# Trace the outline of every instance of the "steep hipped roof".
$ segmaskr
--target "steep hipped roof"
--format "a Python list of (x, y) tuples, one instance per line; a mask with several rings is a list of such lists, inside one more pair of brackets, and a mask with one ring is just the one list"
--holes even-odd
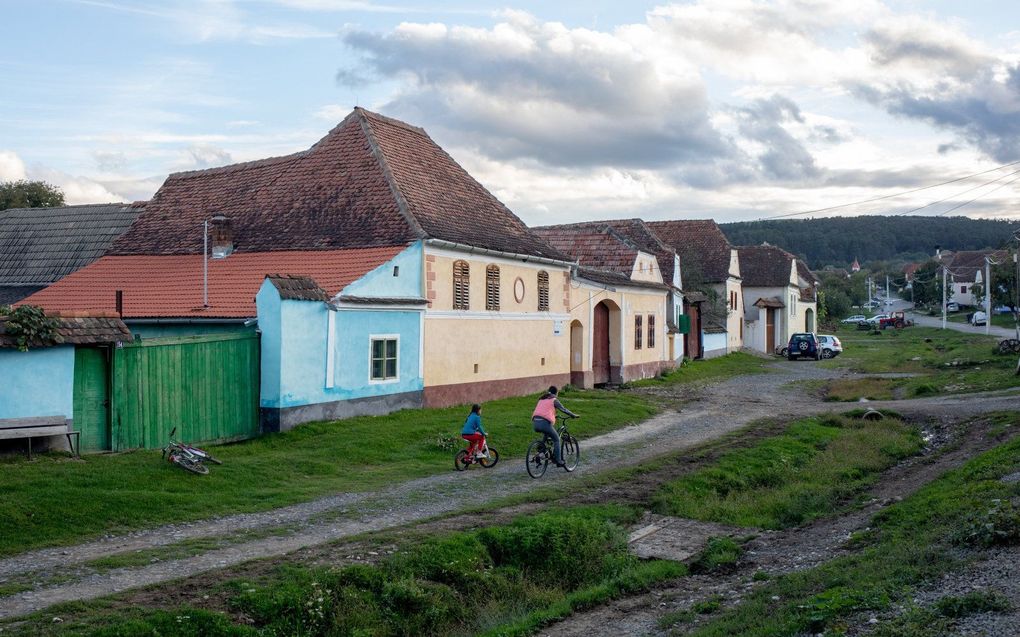
[(564, 257), (534, 235), (525, 224), (462, 168), (421, 129), (356, 107), (352, 113), (310, 149), (291, 155), (199, 171), (173, 174), (167, 179), (133, 229), (116, 242), (111, 255), (202, 253), (202, 221), (220, 213), (231, 219), (236, 253), (294, 250), (321, 250), (406, 244), (416, 239), (433, 238), (506, 252), (560, 259)]
[[(131, 341), (133, 335), (116, 315), (100, 313), (89, 314), (85, 313), (56, 314), (58, 322), (57, 331), (60, 337), (60, 343), (34, 341), (28, 345), (32, 347), (40, 347), (61, 344), (95, 344)], [(6, 329), (7, 317), (0, 317), (0, 348), (17, 348), (17, 342), (16, 338), (8, 334)]]
[(224, 259), (210, 259), (208, 265), (208, 286), (209, 308), (203, 308), (203, 255), (163, 255), (107, 256), (24, 300), (25, 304), (39, 305), (48, 311), (69, 310), (115, 310), (116, 290), (123, 291), (123, 316), (127, 319), (168, 317), (175, 318), (247, 318), (257, 315), (254, 298), (267, 275), (282, 271), (311, 278), (331, 296), (366, 273), (384, 263), (401, 251), (403, 246), (326, 251), (299, 251), (234, 254)]
[(818, 285), (821, 281), (815, 273), (811, 271), (806, 264), (801, 259), (796, 259), (796, 265), (799, 276), (805, 280), (809, 285), (813, 286)]
[(791, 284), (792, 267), (796, 259), (793, 255), (775, 246), (764, 244), (759, 246), (746, 246), (737, 248), (741, 267), (742, 284), (744, 288), (753, 287), (784, 287)]
[[(656, 261), (664, 282), (679, 287), (681, 282), (673, 280), (675, 250), (660, 239), (647, 225), (642, 219), (633, 218), (629, 219), (585, 222), (547, 226), (534, 229), (538, 231), (552, 231), (561, 230), (580, 231), (591, 230), (596, 231), (601, 228), (610, 228), (619, 236), (625, 239), (632, 246), (656, 257)], [(539, 232), (545, 237), (545, 232)]]
[(569, 225), (536, 227), (533, 231), (558, 250), (575, 259), (581, 266), (606, 270), (631, 276), (639, 249), (625, 238), (608, 226), (591, 224), (573, 224)]
[(674, 220), (649, 222), (645, 223), (657, 236), (664, 243), (675, 250), (680, 257), (681, 269), (684, 274), (699, 272), (705, 283), (723, 283), (729, 276), (731, 245), (717, 224), (712, 220)]
[(115, 239), (127, 230), (143, 210), (143, 204), (113, 203), (55, 207), (10, 209), (0, 212), (0, 286), (29, 288), (48, 285), (101, 257)]

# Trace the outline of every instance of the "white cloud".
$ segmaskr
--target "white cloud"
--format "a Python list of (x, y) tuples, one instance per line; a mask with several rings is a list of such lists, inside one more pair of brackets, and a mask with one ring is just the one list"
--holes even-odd
[(320, 107), (314, 111), (313, 116), (318, 119), (336, 123), (342, 121), (345, 117), (351, 113), (352, 109), (349, 107), (333, 104)]
[(6, 150), (0, 150), (0, 181), (16, 181), (25, 179), (27, 175), (25, 164), (15, 152)]

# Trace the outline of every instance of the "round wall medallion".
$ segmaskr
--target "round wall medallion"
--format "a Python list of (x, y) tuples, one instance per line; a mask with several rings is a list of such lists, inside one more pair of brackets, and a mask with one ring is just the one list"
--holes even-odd
[(514, 297), (517, 303), (521, 303), (523, 301), (525, 293), (525, 285), (523, 280), (519, 277), (517, 277), (514, 283)]

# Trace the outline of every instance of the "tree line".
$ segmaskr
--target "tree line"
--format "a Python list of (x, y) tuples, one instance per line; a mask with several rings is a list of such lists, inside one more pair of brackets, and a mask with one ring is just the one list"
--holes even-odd
[(937, 247), (954, 251), (999, 248), (1009, 241), (1015, 232), (1020, 231), (1020, 222), (959, 217), (904, 216), (877, 216), (868, 216), (789, 220), (777, 220), (720, 224), (722, 230), (733, 245), (758, 245), (764, 242), (778, 246), (800, 257), (814, 270), (829, 265), (846, 268), (856, 259), (861, 263), (887, 260), (921, 262), (932, 257)]

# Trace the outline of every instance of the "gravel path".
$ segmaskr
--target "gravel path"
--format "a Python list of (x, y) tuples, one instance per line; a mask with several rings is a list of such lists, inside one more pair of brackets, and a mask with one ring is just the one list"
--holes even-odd
[[(552, 470), (541, 480), (530, 480), (517, 460), (502, 463), (492, 470), (446, 473), (404, 483), (382, 492), (338, 495), (267, 512), (229, 516), (187, 524), (172, 525), (62, 548), (40, 550), (0, 560), (0, 585), (14, 580), (40, 582), (33, 590), (0, 598), (0, 618), (16, 617), (59, 602), (89, 599), (233, 565), (253, 559), (276, 556), (358, 534), (401, 526), (557, 483), (564, 483), (575, 475)], [(848, 375), (845, 371), (820, 367), (806, 362), (784, 362), (770, 364), (770, 373), (744, 376), (702, 387), (647, 388), (648, 393), (663, 393), (682, 406), (641, 423), (585, 440), (582, 420), (574, 431), (582, 437), (582, 471), (588, 474), (635, 464), (665, 453), (687, 449), (736, 430), (762, 418), (798, 417), (811, 413), (847, 410), (848, 404), (822, 403), (811, 391), (797, 391), (797, 382)], [(223, 538), (239, 534), (234, 544), (189, 557), (102, 572), (84, 564), (103, 557), (137, 552), (200, 538)], [(1015, 408), (1017, 392), (998, 392), (991, 394), (890, 402), (890, 406), (902, 412), (966, 413)], [(272, 536), (246, 540), (244, 533), (253, 531)], [(57, 577), (67, 580), (53, 586), (44, 583)]]

